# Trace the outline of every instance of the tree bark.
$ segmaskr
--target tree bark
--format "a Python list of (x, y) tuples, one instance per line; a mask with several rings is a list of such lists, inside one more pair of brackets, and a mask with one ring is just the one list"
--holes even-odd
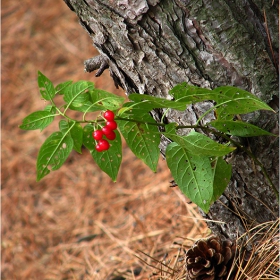
[[(199, 1), (177, 0), (137, 0), (133, 1), (123, 0), (116, 1), (98, 0), (64, 0), (77, 15), (82, 26), (87, 30), (101, 56), (85, 61), (85, 69), (90, 72), (99, 68), (97, 77), (108, 67), (116, 86), (122, 87), (128, 94), (133, 93), (146, 94), (170, 99), (168, 91), (177, 84), (185, 81), (190, 84), (213, 89), (218, 86), (233, 85), (251, 92), (270, 105), (274, 110), (278, 111), (278, 2), (263, 0), (214, 1), (204, 0)], [(208, 214), (203, 214), (206, 218), (224, 223), (209, 222), (208, 224), (212, 231), (218, 235), (233, 239), (246, 231), (246, 227), (276, 219), (278, 215), (278, 201), (264, 175), (247, 154), (239, 150), (227, 159), (233, 166), (233, 173), (230, 184), (219, 200), (212, 205)], [(274, 185), (278, 186), (278, 152), (278, 140), (274, 137), (255, 137), (241, 140), (264, 165)], [(212, 105), (209, 101), (187, 107), (186, 112), (168, 111), (165, 118), (166, 122), (176, 122), (182, 125), (195, 124), (199, 113)], [(278, 114), (264, 112), (258, 112), (246, 115), (245, 120), (276, 134), (278, 133)], [(160, 146), (163, 155), (169, 140), (163, 137)], [(162, 110), (151, 112), (157, 121), (162, 117)], [(187, 128), (184, 133), (188, 133)]]

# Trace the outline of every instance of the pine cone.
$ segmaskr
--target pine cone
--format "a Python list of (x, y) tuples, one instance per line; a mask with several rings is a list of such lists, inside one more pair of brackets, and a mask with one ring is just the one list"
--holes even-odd
[(222, 280), (226, 279), (230, 270), (234, 256), (236, 246), (233, 242), (229, 240), (222, 241), (217, 237), (213, 236), (205, 240), (199, 240), (194, 244), (193, 248), (189, 249), (186, 254), (186, 265), (187, 273), (186, 280)]

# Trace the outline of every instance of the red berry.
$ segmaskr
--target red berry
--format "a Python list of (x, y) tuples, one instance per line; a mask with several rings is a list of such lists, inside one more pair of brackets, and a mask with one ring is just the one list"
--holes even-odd
[(116, 137), (116, 135), (114, 131), (111, 131), (111, 132), (105, 135), (107, 139), (112, 140), (114, 140)]
[(101, 152), (104, 150), (102, 148), (98, 143), (95, 148), (97, 150), (95, 151)]
[(114, 112), (113, 112), (109, 110), (107, 110), (104, 114), (104, 118), (108, 121), (113, 121), (115, 116)]
[(97, 130), (92, 133), (94, 139), (97, 140), (101, 140), (103, 136), (103, 132), (101, 130)]
[(108, 128), (110, 127), (104, 126), (102, 129), (103, 134), (106, 136), (109, 134), (111, 134), (112, 130), (113, 129)]
[(99, 140), (99, 141), (96, 147), (99, 147), (100, 151), (104, 151), (109, 149), (110, 147), (110, 145), (108, 141), (104, 139), (103, 139)]
[(107, 139), (112, 140), (113, 140), (117, 137), (116, 136), (115, 132), (108, 127), (107, 126), (107, 125), (103, 127), (102, 130), (103, 134), (105, 135)]
[(107, 127), (111, 129), (111, 130), (115, 130), (117, 127), (117, 123), (114, 121), (107, 121), (106, 126)]

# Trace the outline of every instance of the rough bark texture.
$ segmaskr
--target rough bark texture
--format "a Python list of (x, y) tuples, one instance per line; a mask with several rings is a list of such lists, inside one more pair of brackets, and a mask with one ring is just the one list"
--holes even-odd
[[(122, 87), (129, 94), (134, 92), (169, 98), (168, 91), (177, 84), (185, 81), (198, 86), (212, 88), (223, 85), (233, 85), (248, 90), (266, 102), (277, 111), (278, 101), (278, 1), (256, 0), (218, 1), (201, 0), (197, 1), (177, 0), (131, 0), (64, 0), (77, 15), (82, 25), (92, 38), (95, 46), (100, 51), (100, 56), (87, 61), (85, 65), (88, 72), (98, 69), (97, 77), (108, 67), (116, 85)], [(219, 200), (213, 205), (206, 217), (223, 223), (209, 223), (209, 227), (218, 235), (234, 239), (245, 231), (245, 226), (276, 219), (278, 215), (278, 202), (266, 179), (260, 170), (244, 152), (237, 151), (227, 160), (233, 164), (233, 174), (230, 184)], [(254, 137), (243, 141), (265, 166), (274, 184), (278, 187), (278, 139), (271, 137)], [(177, 122), (181, 125), (194, 124), (200, 112), (212, 104), (207, 103), (190, 106), (185, 112), (169, 111), (166, 115), (166, 122)], [(246, 120), (274, 133), (278, 134), (278, 114), (258, 112), (246, 116)], [(164, 152), (169, 140), (162, 138), (160, 149)], [(155, 111), (153, 115), (156, 120), (161, 117), (161, 111)]]

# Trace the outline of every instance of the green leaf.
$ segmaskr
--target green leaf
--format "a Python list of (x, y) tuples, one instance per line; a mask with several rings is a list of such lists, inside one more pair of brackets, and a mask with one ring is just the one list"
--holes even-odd
[(97, 142), (94, 140), (92, 134), (94, 130), (94, 126), (90, 124), (88, 124), (84, 126), (83, 131), (83, 144), (87, 149), (91, 151), (94, 150)]
[(186, 103), (184, 102), (178, 102), (171, 100), (166, 99), (147, 95), (139, 94), (129, 94), (129, 99), (137, 103), (139, 103), (138, 106), (139, 109), (147, 110), (151, 110), (157, 108), (169, 108), (181, 111), (184, 111), (186, 108)]
[(73, 149), (79, 153), (81, 154), (81, 149), (83, 142), (83, 130), (82, 126), (78, 123), (71, 121), (70, 122), (63, 120), (62, 119), (59, 123), (59, 127), (61, 132), (64, 134), (68, 133), (68, 134), (73, 140)]
[(69, 106), (69, 108), (75, 111), (83, 112), (86, 113), (100, 111), (105, 110), (107, 109), (103, 106), (97, 105), (92, 104), (90, 101), (88, 101), (86, 102), (80, 106), (76, 107), (72, 105)]
[(177, 85), (169, 92), (171, 96), (173, 96), (176, 102), (185, 102), (189, 104), (192, 103), (201, 102), (207, 100), (212, 100), (216, 102), (216, 104), (213, 110), (216, 108), (217, 118), (225, 120), (232, 120), (233, 116), (237, 114), (244, 114), (252, 112), (258, 110), (267, 110), (274, 111), (266, 103), (262, 102), (259, 98), (252, 94), (244, 90), (235, 87), (229, 86), (225, 86), (217, 88), (213, 90), (202, 88), (195, 86), (189, 85), (186, 83), (182, 83)]
[(174, 134), (167, 133), (163, 133), (165, 136), (171, 139), (182, 147), (186, 149), (192, 153), (193, 154), (200, 156), (223, 156), (235, 150), (235, 148), (233, 147), (228, 147), (224, 145), (218, 143), (206, 136), (200, 133), (194, 132), (196, 131), (192, 131), (186, 136), (181, 136)]
[(175, 134), (176, 136), (176, 127), (179, 125), (176, 123), (170, 123), (166, 125), (165, 126), (165, 132), (171, 134)]
[(186, 149), (177, 144), (173, 142), (167, 146), (166, 153), (166, 160), (169, 168), (176, 182), (183, 193), (201, 208), (204, 212), (208, 212), (213, 194), (213, 173), (210, 161), (208, 157), (204, 157), (195, 155)]
[(41, 95), (45, 100), (51, 100), (55, 95), (55, 89), (51, 81), (39, 71), (38, 72), (38, 84)]
[(122, 149), (121, 138), (120, 134), (117, 129), (115, 131), (116, 135), (116, 139), (112, 141), (111, 141), (105, 138), (110, 143), (110, 147), (109, 150), (101, 152), (97, 152), (94, 147), (94, 149), (90, 150), (90, 152), (94, 160), (100, 168), (102, 170), (107, 174), (108, 174), (113, 181), (116, 182), (117, 177), (122, 159)]
[(124, 116), (125, 118), (127, 115), (128, 114), (132, 114), (137, 117), (137, 113), (135, 112), (139, 112), (141, 114), (145, 114), (149, 115), (149, 111), (153, 110), (152, 109), (148, 104), (147, 108), (146, 106), (142, 106), (146, 104), (145, 102), (140, 103), (136, 103), (132, 101), (131, 101), (123, 104), (122, 108), (119, 109), (117, 113), (117, 116), (122, 117)]
[(213, 182), (214, 180), (213, 187), (213, 196), (211, 202), (214, 202), (221, 196), (228, 185), (231, 177), (232, 171), (232, 166), (225, 161), (222, 157), (218, 157), (214, 160), (213, 167)]
[(217, 115), (217, 119), (231, 120), (231, 115), (244, 114), (252, 112), (258, 110), (265, 110), (274, 111), (269, 106), (254, 95), (244, 90), (235, 87), (227, 86), (215, 88), (214, 92), (218, 93), (218, 99), (214, 99), (217, 103), (218, 108), (216, 110)]
[(104, 109), (107, 110), (111, 110), (113, 111), (119, 109), (122, 105), (125, 99), (124, 97), (121, 97), (103, 90), (98, 89), (94, 89), (94, 90), (90, 92), (91, 98), (91, 102), (100, 106)]
[(215, 100), (217, 97), (218, 93), (212, 91), (212, 90), (195, 86), (189, 85), (185, 82), (177, 85), (169, 91), (169, 94), (174, 97), (174, 99), (178, 102), (185, 102), (189, 104), (193, 103), (200, 102), (207, 100)]
[(90, 96), (89, 91), (94, 89), (94, 84), (91, 82), (83, 81), (79, 81), (75, 83), (68, 86), (64, 89), (64, 101), (68, 104), (67, 106), (71, 109), (76, 110), (81, 109), (82, 106), (85, 105), (91, 106), (93, 104), (88, 100), (90, 100)]
[(265, 135), (278, 136), (271, 133), (251, 124), (246, 122), (240, 121), (230, 121), (226, 120), (222, 121), (217, 120), (209, 123), (212, 126), (218, 130), (224, 133), (231, 135), (243, 137), (248, 137)]
[(48, 104), (50, 105), (47, 105), (44, 109), (44, 111), (50, 112), (54, 114), (56, 113), (56, 107), (52, 105)]
[(55, 132), (49, 136), (43, 144), (39, 152), (37, 160), (37, 181), (41, 180), (45, 176), (50, 173), (50, 170), (56, 170), (60, 168), (67, 158), (72, 150), (73, 146), (73, 141), (71, 137), (60, 132)]
[(85, 81), (80, 81), (69, 86), (63, 90), (64, 96), (64, 100), (68, 103), (68, 107), (73, 110), (86, 113), (100, 111), (109, 109), (114, 110), (120, 106), (124, 99), (123, 97), (120, 97), (102, 90), (95, 89), (93, 83)]
[(61, 83), (56, 86), (55, 88), (56, 94), (60, 94), (60, 95), (64, 94), (65, 89), (71, 84), (72, 84), (72, 81), (68, 81)]
[(54, 120), (54, 116), (56, 116), (57, 115), (52, 112), (46, 111), (37, 111), (32, 113), (23, 119), (22, 125), (18, 126), (22, 129), (27, 130), (31, 130), (40, 129), (41, 131), (49, 125)]
[[(116, 120), (119, 128), (129, 147), (136, 156), (141, 159), (144, 163), (150, 167), (152, 171), (156, 172), (156, 170), (160, 153), (159, 147), (160, 139), (160, 135), (157, 126), (150, 125), (129, 121), (120, 120)], [(139, 110), (132, 110), (129, 114), (125, 114), (127, 118), (135, 119), (151, 123), (155, 123), (154, 119), (146, 112)]]

